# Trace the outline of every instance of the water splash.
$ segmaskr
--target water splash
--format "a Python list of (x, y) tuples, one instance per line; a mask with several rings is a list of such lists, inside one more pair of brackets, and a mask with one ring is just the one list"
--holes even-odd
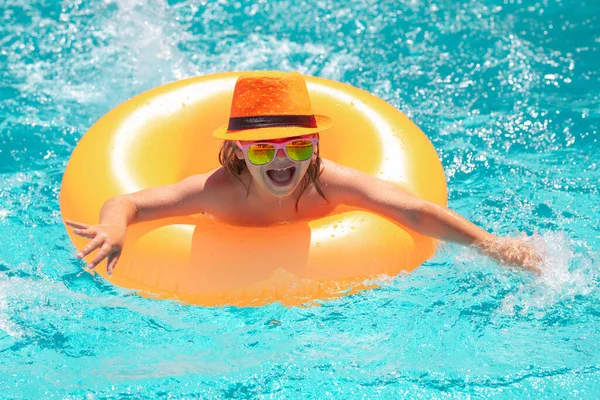
[[(482, 298), (489, 297), (499, 298), (501, 302), (498, 312), (507, 315), (528, 315), (533, 312), (538, 317), (553, 311), (556, 306), (566, 301), (571, 301), (579, 296), (588, 296), (598, 289), (599, 266), (598, 255), (584, 242), (571, 239), (563, 232), (548, 232), (543, 234), (535, 234), (528, 237), (522, 234), (513, 235), (534, 247), (542, 256), (541, 274), (536, 275), (515, 267), (500, 266), (489, 258), (481, 254), (474, 248), (457, 248), (457, 245), (445, 245), (441, 247), (440, 253), (442, 257), (453, 257), (460, 271), (456, 279), (459, 283), (472, 271), (480, 272), (478, 284), (484, 286)], [(492, 281), (487, 277), (491, 274), (495, 275)]]
[(23, 336), (23, 330), (16, 324), (11, 321), (11, 316), (13, 311), (10, 307), (9, 302), (9, 293), (11, 293), (12, 285), (8, 277), (4, 273), (0, 272), (0, 331), (14, 338), (19, 338)]
[(520, 284), (517, 292), (507, 295), (503, 302), (501, 312), (509, 314), (519, 313), (523, 315), (532, 312), (538, 317), (554, 310), (554, 306), (562, 302), (569, 302), (578, 296), (587, 296), (598, 289), (599, 265), (598, 254), (593, 252), (584, 242), (578, 242), (568, 238), (564, 232), (552, 232), (541, 235), (537, 234), (529, 238), (528, 242), (543, 254), (544, 259), (541, 276)]

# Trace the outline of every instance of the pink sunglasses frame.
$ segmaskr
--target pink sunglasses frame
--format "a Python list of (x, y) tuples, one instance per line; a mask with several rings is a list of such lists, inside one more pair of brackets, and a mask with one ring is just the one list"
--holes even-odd
[[(240, 141), (236, 141), (236, 143), (241, 149), (244, 154), (244, 156), (252, 165), (263, 166), (269, 165), (271, 163), (277, 158), (278, 150), (283, 149), (284, 153), (289, 160), (293, 162), (301, 162), (305, 161), (309, 159), (314, 155), (315, 151), (315, 146), (318, 146), (319, 139), (315, 137), (310, 138), (296, 138), (283, 142), (277, 143), (270, 141), (259, 141), (246, 144), (242, 144)], [(275, 154), (272, 160), (265, 164), (253, 164), (248, 158), (248, 148), (253, 145), (257, 145), (258, 144), (267, 144), (275, 146)], [(305, 160), (301, 161), (297, 161), (290, 158), (287, 152), (286, 147), (289, 143), (299, 140), (306, 140), (312, 142), (313, 146), (313, 150), (311, 156)]]

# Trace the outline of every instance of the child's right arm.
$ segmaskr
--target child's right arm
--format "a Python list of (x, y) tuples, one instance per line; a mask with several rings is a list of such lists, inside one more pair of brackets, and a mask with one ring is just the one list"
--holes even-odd
[(195, 214), (204, 211), (208, 200), (203, 194), (208, 175), (196, 175), (185, 179), (175, 184), (150, 188), (134, 193), (115, 197), (106, 201), (100, 211), (99, 224), (91, 225), (75, 221), (65, 220), (66, 224), (73, 228), (73, 234), (90, 239), (89, 243), (76, 254), (76, 258), (84, 258), (92, 252), (98, 250), (94, 258), (88, 263), (87, 267), (93, 269), (107, 257), (107, 273), (112, 274), (121, 253), (128, 226), (133, 223), (174, 216)]

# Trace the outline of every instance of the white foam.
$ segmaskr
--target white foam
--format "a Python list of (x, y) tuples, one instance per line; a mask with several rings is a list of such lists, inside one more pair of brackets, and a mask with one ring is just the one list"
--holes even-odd
[(0, 222), (2, 222), (10, 215), (10, 211), (6, 209), (0, 209)]
[[(552, 232), (541, 235), (535, 235), (528, 238), (528, 242), (541, 252), (544, 257), (541, 276), (521, 284), (517, 292), (507, 295), (503, 301), (501, 310), (503, 313), (514, 314), (518, 305), (520, 314), (532, 312), (539, 316), (546, 313), (553, 305), (561, 301), (570, 299), (578, 295), (585, 296), (592, 292), (598, 284), (598, 271), (594, 266), (598, 264), (597, 255), (583, 243), (578, 243), (568, 238), (564, 232)], [(575, 252), (574, 247), (582, 247)]]
[[(497, 266), (494, 261), (472, 248), (462, 248), (456, 253), (457, 245), (445, 245), (440, 252), (442, 256), (454, 253), (454, 258), (457, 264), (462, 265), (466, 271), (476, 268), (491, 269), (496, 275), (495, 281), (499, 280), (503, 290), (510, 290), (501, 301), (500, 313), (508, 315), (523, 315), (531, 313), (538, 317), (550, 312), (557, 303), (570, 300), (577, 295), (586, 296), (598, 287), (598, 255), (583, 242), (578, 242), (570, 238), (563, 232), (549, 232), (542, 234), (535, 234), (529, 237), (521, 236), (523, 240), (539, 251), (543, 258), (540, 275), (535, 275), (530, 272), (520, 270), (516, 267)], [(491, 286), (482, 292), (483, 296), (496, 295), (492, 292), (497, 288)]]
[(12, 280), (8, 278), (5, 274), (0, 272), (0, 330), (14, 338), (19, 338), (23, 336), (23, 330), (19, 328), (19, 326), (11, 321), (11, 317), (12, 311), (9, 305), (8, 297), (14, 290), (12, 287)]

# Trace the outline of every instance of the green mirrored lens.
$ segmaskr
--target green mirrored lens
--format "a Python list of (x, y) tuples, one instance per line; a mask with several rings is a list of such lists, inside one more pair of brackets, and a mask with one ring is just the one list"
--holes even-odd
[(308, 140), (298, 140), (289, 143), (286, 147), (286, 151), (289, 158), (294, 161), (303, 161), (307, 160), (312, 156), (313, 152), (313, 143)]
[(258, 144), (249, 146), (247, 154), (249, 162), (255, 165), (263, 165), (268, 163), (274, 158), (275, 154), (275, 146), (268, 144)]

